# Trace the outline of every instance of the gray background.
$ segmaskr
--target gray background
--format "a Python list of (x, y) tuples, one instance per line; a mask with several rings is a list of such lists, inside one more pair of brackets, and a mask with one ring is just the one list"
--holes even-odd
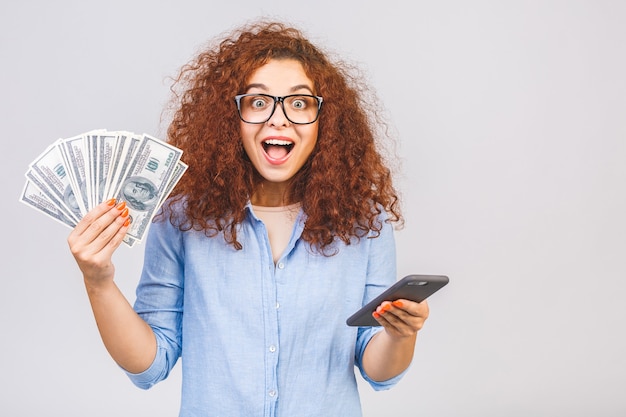
[[(179, 400), (180, 366), (167, 381), (146, 392), (135, 388), (115, 366), (99, 340), (78, 270), (66, 246), (68, 229), (17, 201), (28, 164), (52, 141), (98, 128), (164, 135), (160, 119), (172, 77), (206, 40), (256, 15), (282, 17), (302, 26), (313, 40), (361, 66), (382, 99), (401, 141), (402, 173), (400, 184), (408, 224), (397, 236), (399, 273), (447, 273), (452, 283), (430, 300), (431, 316), (419, 339), (415, 361), (406, 378), (392, 391), (377, 393), (362, 385), (365, 415), (466, 416), (626, 416), (626, 308), (623, 301), (626, 275), (626, 163), (626, 2), (618, 1), (269, 1), (6, 1), (0, 5), (2, 168), (4, 250), (0, 306), (2, 372), (0, 376), (0, 414), (7, 416), (176, 416)], [(143, 248), (122, 248), (116, 254), (117, 282), (132, 301), (141, 265)]]

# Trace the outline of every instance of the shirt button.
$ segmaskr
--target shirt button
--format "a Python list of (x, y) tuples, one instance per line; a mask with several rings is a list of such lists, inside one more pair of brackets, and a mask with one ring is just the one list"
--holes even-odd
[(280, 305), (277, 301), (276, 305), (276, 309), (279, 309), (280, 307)]
[(285, 266), (283, 262), (279, 262), (281, 263), (278, 263), (277, 267), (280, 269), (284, 269)]
[(270, 397), (275, 397), (277, 393), (275, 390), (270, 390), (268, 393)]
[(270, 352), (274, 353), (276, 350), (276, 346), (274, 345), (270, 345), (269, 350)]

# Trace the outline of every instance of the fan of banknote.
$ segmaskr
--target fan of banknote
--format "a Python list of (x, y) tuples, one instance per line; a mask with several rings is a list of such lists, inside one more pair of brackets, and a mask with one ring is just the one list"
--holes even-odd
[(26, 174), (26, 180), (20, 201), (69, 227), (73, 228), (87, 212), (102, 202), (114, 198), (119, 202), (125, 201), (128, 208), (131, 224), (123, 241), (129, 246), (141, 241), (145, 234), (153, 217), (188, 167), (180, 160), (182, 153), (180, 149), (147, 134), (139, 134), (123, 131), (94, 130), (69, 138), (59, 139), (48, 147), (30, 164)]

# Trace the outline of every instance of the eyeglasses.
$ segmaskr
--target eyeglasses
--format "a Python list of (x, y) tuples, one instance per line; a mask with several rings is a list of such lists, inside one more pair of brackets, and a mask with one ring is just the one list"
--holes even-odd
[(309, 124), (313, 123), (318, 119), (323, 99), (322, 97), (310, 95), (300, 94), (289, 95), (281, 97), (264, 94), (242, 94), (234, 97), (241, 120), (247, 123), (256, 124), (266, 123), (273, 115), (278, 103), (282, 103), (282, 107), (286, 118), (292, 123), (297, 124)]

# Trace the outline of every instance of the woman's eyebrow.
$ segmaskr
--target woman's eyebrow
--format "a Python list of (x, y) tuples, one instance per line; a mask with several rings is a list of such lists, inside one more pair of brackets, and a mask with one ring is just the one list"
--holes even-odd
[[(250, 84), (245, 87), (245, 91), (248, 91), (253, 88), (257, 88), (264, 91), (269, 91), (269, 89), (265, 84), (259, 83), (254, 83)], [(291, 91), (294, 92), (304, 89), (308, 90), (312, 95), (313, 92), (311, 88), (311, 87), (305, 84), (301, 84), (291, 87)]]
[(244, 90), (245, 91), (247, 91), (253, 88), (257, 88), (262, 90), (267, 91), (268, 89), (266, 85), (261, 83), (254, 83), (247, 85)]
[(299, 84), (301, 85), (297, 85), (293, 87), (292, 86), (292, 91), (294, 92), (299, 90), (304, 89), (308, 90), (312, 95), (313, 91), (308, 85), (304, 84)]

